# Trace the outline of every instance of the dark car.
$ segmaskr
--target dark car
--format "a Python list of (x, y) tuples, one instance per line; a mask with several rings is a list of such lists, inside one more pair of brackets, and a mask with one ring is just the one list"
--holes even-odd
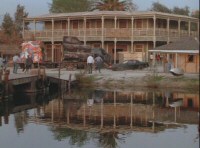
[(122, 63), (117, 64), (113, 64), (111, 67), (112, 70), (127, 70), (138, 69), (142, 69), (148, 67), (149, 67), (149, 66), (148, 62), (144, 62), (137, 60), (127, 60)]

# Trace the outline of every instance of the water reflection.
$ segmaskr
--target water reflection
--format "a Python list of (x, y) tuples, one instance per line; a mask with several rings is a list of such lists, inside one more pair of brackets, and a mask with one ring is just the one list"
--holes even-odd
[[(184, 92), (178, 92), (155, 90), (131, 90), (133, 91), (115, 90), (89, 89), (80, 89), (76, 90), (74, 89), (69, 92), (46, 94), (19, 94), (13, 94), (16, 97), (0, 102), (0, 124), (1, 126), (3, 117), (5, 124), (9, 124), (9, 115), (14, 113), (14, 121), (17, 133), (23, 132), (26, 125), (30, 123), (43, 124), (50, 126), (50, 130), (53, 134), (55, 140), (61, 141), (68, 139), (70, 145), (76, 145), (77, 147), (81, 147), (94, 140), (99, 147), (107, 147), (116, 148), (121, 143), (125, 143), (127, 137), (131, 136), (131, 133), (137, 132), (152, 133), (152, 134), (157, 133), (164, 132), (168, 129), (186, 128), (185, 124), (193, 124), (198, 125), (199, 121), (197, 116), (199, 108), (199, 94)], [(31, 108), (34, 112), (28, 112)]]

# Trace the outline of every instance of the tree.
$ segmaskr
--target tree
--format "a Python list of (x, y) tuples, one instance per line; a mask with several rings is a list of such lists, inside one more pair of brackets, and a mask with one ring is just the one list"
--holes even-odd
[(2, 29), (5, 34), (11, 37), (12, 34), (14, 30), (14, 23), (9, 13), (6, 13), (4, 16), (2, 24)]
[(131, 1), (133, 0), (127, 0), (126, 5), (125, 3), (126, 7), (125, 5), (127, 11), (132, 12), (132, 11), (136, 11), (138, 8), (138, 6)]
[(93, 3), (93, 8), (92, 10), (108, 11), (133, 11), (137, 9), (137, 6), (134, 4), (133, 4), (131, 0), (122, 0), (124, 1), (116, 0), (100, 0), (98, 1)]
[[(23, 18), (25, 18), (29, 15), (27, 14), (29, 13), (25, 12), (25, 7), (24, 6), (20, 6), (18, 3), (17, 8), (15, 14), (15, 23), (14, 21), (15, 30), (18, 36), (19, 34), (20, 38), (22, 33), (23, 27)], [(25, 29), (28, 29), (28, 24), (25, 24)]]
[(167, 13), (171, 13), (171, 10), (164, 5), (163, 5), (158, 2), (154, 2), (153, 4), (152, 2), (152, 6), (150, 10), (152, 11), (161, 12)]
[(199, 18), (200, 20), (200, 14), (199, 16), (200, 12), (199, 10), (196, 10), (192, 12), (191, 15), (192, 17)]
[(97, 2), (96, 2), (95, 6), (96, 5), (94, 9), (96, 9), (102, 11), (125, 11), (125, 1), (120, 2), (119, 0), (101, 0)]
[(91, 6), (91, 3), (94, 1), (92, 0), (52, 0), (52, 2), (53, 3), (49, 4), (50, 8), (49, 11), (53, 13), (58, 13), (73, 12), (80, 12), (89, 11)]
[(189, 16), (189, 11), (190, 13), (189, 8), (187, 5), (185, 8), (182, 8), (174, 7), (172, 13), (176, 14)]

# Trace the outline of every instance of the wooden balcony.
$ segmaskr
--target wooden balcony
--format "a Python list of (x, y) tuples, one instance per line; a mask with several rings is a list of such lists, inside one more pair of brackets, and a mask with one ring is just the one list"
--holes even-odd
[[(34, 31), (30, 30), (24, 32), (24, 39), (26, 40), (30, 40), (34, 38), (34, 39), (44, 41), (61, 41), (63, 40), (63, 36), (74, 36), (78, 37), (81, 41), (84, 41), (84, 35), (86, 41), (101, 41), (103, 35), (103, 40), (106, 41), (114, 41), (115, 37), (118, 41), (129, 41), (133, 38), (134, 41), (152, 41), (154, 36), (154, 32), (153, 28), (138, 29), (124, 28), (116, 28), (118, 29), (112, 28), (105, 28), (103, 34), (101, 28), (92, 28), (84, 30), (85, 29), (75, 29), (71, 30), (67, 30), (55, 29), (52, 33), (52, 30)], [(171, 29), (170, 28), (169, 33), (167, 29), (160, 28), (157, 28), (155, 32), (156, 40), (159, 41), (166, 41), (168, 37), (173, 38), (184, 37), (189, 36), (189, 32), (186, 30), (180, 30), (180, 32), (176, 29)], [(198, 32), (196, 31), (190, 31), (190, 36), (194, 36), (194, 37), (198, 36)]]

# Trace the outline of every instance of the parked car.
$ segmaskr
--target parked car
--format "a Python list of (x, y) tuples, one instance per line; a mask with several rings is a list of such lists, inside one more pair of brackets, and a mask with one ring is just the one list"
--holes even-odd
[(149, 67), (149, 66), (148, 62), (144, 62), (137, 60), (126, 60), (122, 63), (114, 64), (111, 66), (111, 68), (113, 71), (120, 70), (129, 70), (138, 69), (142, 69), (148, 67)]

